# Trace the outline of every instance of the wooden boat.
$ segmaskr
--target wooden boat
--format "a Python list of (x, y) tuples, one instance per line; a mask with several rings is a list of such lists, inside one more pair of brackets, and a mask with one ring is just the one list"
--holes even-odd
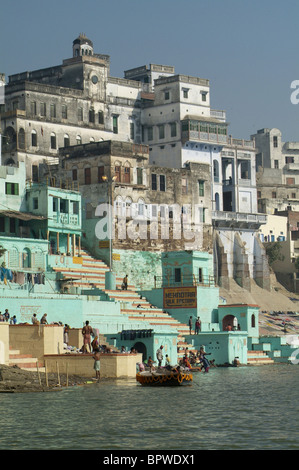
[(145, 372), (140, 372), (136, 374), (136, 379), (141, 385), (148, 386), (176, 386), (188, 384), (191, 385), (193, 380), (193, 375), (188, 371), (178, 371), (180, 372), (172, 371), (157, 371), (153, 372), (147, 371)]

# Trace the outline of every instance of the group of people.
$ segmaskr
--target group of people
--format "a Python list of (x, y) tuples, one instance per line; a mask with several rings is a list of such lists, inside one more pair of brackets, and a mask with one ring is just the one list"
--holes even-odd
[(167, 370), (173, 370), (177, 367), (181, 366), (186, 369), (192, 369), (192, 367), (199, 367), (206, 373), (209, 371), (210, 367), (215, 367), (214, 360), (208, 360), (207, 356), (212, 353), (206, 353), (203, 346), (195, 353), (191, 351), (189, 353), (187, 347), (183, 358), (178, 365), (172, 366), (169, 356), (166, 353), (164, 365), (163, 362), (164, 357), (163, 352), (164, 348), (162, 344), (156, 351), (156, 361), (154, 361), (150, 355), (145, 364), (139, 364), (139, 370), (141, 371), (145, 370), (145, 365), (152, 373), (155, 369), (155, 364), (157, 364), (157, 368), (163, 367)]
[(34, 313), (31, 319), (32, 324), (34, 325), (45, 324), (47, 325), (48, 323), (47, 319), (47, 315), (46, 313), (42, 316), (40, 320), (38, 320), (37, 315)]
[[(199, 334), (201, 330), (201, 322), (200, 317), (197, 317), (195, 322), (194, 331), (195, 334)], [(190, 336), (192, 333), (192, 328), (193, 318), (191, 315), (189, 318), (189, 323), (188, 321), (189, 326), (189, 330)]]
[(188, 352), (188, 348), (186, 348), (184, 357), (183, 357), (182, 361), (182, 365), (190, 369), (197, 366), (201, 367), (201, 371), (202, 370), (207, 373), (209, 371), (210, 367), (214, 366), (214, 360), (208, 360), (206, 356), (212, 354), (205, 352), (205, 351), (203, 346), (201, 346), (199, 350), (195, 353), (192, 351)]
[(8, 322), (13, 325), (14, 324), (18, 323), (17, 322), (16, 316), (14, 315), (11, 317), (9, 312), (8, 309), (5, 309), (5, 312), (2, 314), (1, 310), (0, 313), (0, 322)]

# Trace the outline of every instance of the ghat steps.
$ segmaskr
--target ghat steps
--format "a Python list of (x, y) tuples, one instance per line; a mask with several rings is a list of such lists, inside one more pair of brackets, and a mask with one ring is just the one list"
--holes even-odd
[(30, 371), (37, 371), (37, 367), (38, 368), (40, 372), (45, 372), (45, 367), (44, 369), (43, 363), (40, 362), (30, 354), (21, 354), (19, 350), (11, 349), (9, 351), (9, 366), (17, 366), (22, 369), (24, 369)]
[(83, 289), (97, 288), (104, 292), (110, 298), (120, 303), (121, 309), (121, 314), (125, 315), (132, 323), (137, 322), (144, 321), (154, 329), (157, 326), (165, 326), (176, 329), (178, 332), (181, 349), (178, 354), (179, 358), (183, 355), (183, 351), (187, 346), (191, 351), (193, 346), (186, 343), (184, 336), (189, 334), (189, 329), (188, 325), (181, 323), (162, 310), (150, 304), (145, 298), (141, 298), (134, 285), (128, 284), (128, 290), (121, 290), (122, 277), (116, 277), (116, 290), (111, 290), (105, 289), (105, 274), (110, 268), (101, 260), (94, 259), (86, 250), (81, 250), (80, 256), (82, 259), (82, 264), (77, 267), (54, 267), (53, 270), (62, 275), (64, 280), (68, 281), (69, 285)]

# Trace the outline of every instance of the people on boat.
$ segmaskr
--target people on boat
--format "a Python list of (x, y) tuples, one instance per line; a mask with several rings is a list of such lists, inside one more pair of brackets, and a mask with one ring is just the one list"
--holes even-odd
[(150, 355), (147, 362), (149, 369), (150, 367), (150, 371), (151, 371), (155, 368), (153, 366), (154, 362), (151, 357)]

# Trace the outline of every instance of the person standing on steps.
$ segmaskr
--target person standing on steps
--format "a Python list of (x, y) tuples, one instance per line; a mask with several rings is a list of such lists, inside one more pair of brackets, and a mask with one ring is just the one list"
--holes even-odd
[(127, 290), (128, 284), (128, 275), (127, 275), (123, 278), (122, 287), (121, 285), (122, 290)]

